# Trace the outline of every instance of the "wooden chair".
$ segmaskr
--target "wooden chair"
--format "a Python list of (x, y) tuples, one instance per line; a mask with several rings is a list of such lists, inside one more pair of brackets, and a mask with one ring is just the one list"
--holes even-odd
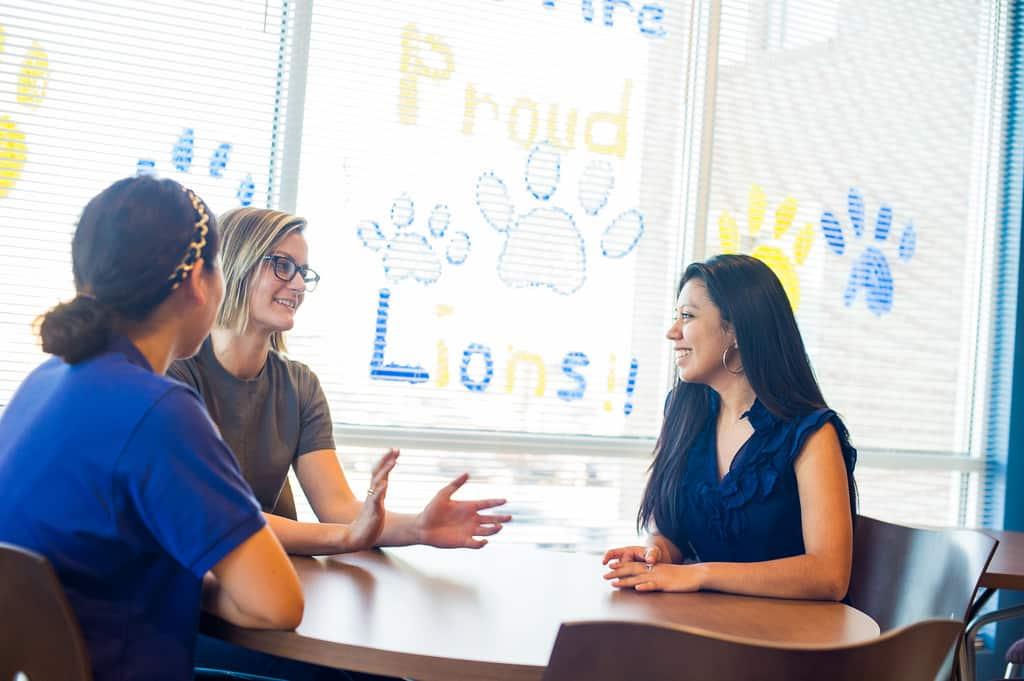
[(832, 648), (768, 646), (760, 642), (725, 637), (673, 625), (633, 622), (585, 622), (565, 623), (561, 626), (543, 681), (620, 681), (624, 679), (641, 679), (645, 681), (856, 681), (933, 681), (948, 653), (958, 641), (962, 630), (962, 621), (932, 619), (889, 631), (878, 638), (854, 645)]
[[(949, 618), (965, 622), (979, 583), (995, 551), (999, 541), (981, 532), (965, 529), (921, 529), (898, 525), (859, 515), (855, 525), (852, 575), (847, 599), (850, 604), (873, 618), (884, 632), (924, 619)], [(973, 672), (973, 651), (960, 647), (960, 675), (969, 679)], [(940, 668), (940, 678), (951, 678), (958, 649), (954, 649)]]
[(855, 525), (852, 575), (847, 600), (851, 605), (872, 617), (883, 632), (926, 619), (954, 619), (965, 621), (979, 583), (999, 541), (980, 532), (964, 529), (919, 529), (888, 523), (865, 516), (858, 516)]
[(0, 679), (26, 678), (30, 681), (91, 681), (92, 675), (80, 629), (55, 573), (46, 559), (37, 553), (10, 544), (0, 543), (0, 611), (4, 612), (0, 620)]

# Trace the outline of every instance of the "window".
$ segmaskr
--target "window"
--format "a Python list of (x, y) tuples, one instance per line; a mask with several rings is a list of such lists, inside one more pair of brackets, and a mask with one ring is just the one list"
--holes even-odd
[(195, 188), (219, 212), (240, 204), (270, 205), (308, 217), (311, 263), (323, 277), (289, 338), (290, 353), (316, 370), (331, 402), (343, 462), (358, 489), (380, 450), (397, 444), (404, 452), (388, 496), (392, 508), (415, 511), (443, 483), (465, 469), (474, 474), (473, 496), (508, 496), (517, 519), (499, 539), (595, 550), (628, 539), (672, 375), (669, 345), (663, 338), (682, 264), (722, 250), (753, 252), (768, 261), (785, 281), (827, 399), (846, 419), (862, 457), (858, 469), (862, 511), (903, 522), (976, 523), (993, 480), (984, 477), (991, 377), (1000, 371), (990, 292), (1012, 237), (998, 230), (1007, 8), (963, 1), (893, 6), (820, 0), (729, 0), (719, 3), (534, 0), (378, 3), (277, 1), (206, 3), (55, 0), (0, 8), (0, 160), (0, 244), (9, 256), (0, 291), (0, 337), (8, 351), (0, 366), (0, 408), (42, 355), (28, 327), (37, 314), (72, 293), (68, 247), (76, 216), (87, 199), (115, 178), (143, 171), (173, 177)]

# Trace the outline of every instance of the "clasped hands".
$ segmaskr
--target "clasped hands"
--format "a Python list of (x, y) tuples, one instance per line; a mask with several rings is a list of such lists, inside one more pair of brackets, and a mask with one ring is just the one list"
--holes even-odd
[(660, 591), (693, 592), (702, 588), (705, 571), (701, 564), (672, 564), (659, 546), (628, 546), (609, 550), (605, 553), (602, 562), (610, 569), (604, 576), (604, 580), (611, 580), (611, 586), (621, 589), (631, 588), (637, 591)]

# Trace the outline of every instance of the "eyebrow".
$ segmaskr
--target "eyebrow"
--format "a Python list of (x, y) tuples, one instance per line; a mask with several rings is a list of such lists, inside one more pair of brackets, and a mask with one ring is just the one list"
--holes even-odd
[(269, 255), (282, 257), (286, 257), (300, 267), (309, 267), (308, 263), (299, 263), (294, 257), (289, 254), (282, 252), (276, 251), (272, 251)]

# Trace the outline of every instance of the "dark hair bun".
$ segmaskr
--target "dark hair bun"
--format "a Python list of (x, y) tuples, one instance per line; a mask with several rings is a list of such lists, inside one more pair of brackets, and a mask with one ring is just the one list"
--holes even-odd
[(91, 296), (78, 295), (69, 302), (59, 304), (43, 315), (39, 330), (42, 341), (42, 347), (45, 352), (61, 357), (67, 363), (74, 364), (98, 353), (110, 342), (113, 332), (114, 314), (110, 309)]

